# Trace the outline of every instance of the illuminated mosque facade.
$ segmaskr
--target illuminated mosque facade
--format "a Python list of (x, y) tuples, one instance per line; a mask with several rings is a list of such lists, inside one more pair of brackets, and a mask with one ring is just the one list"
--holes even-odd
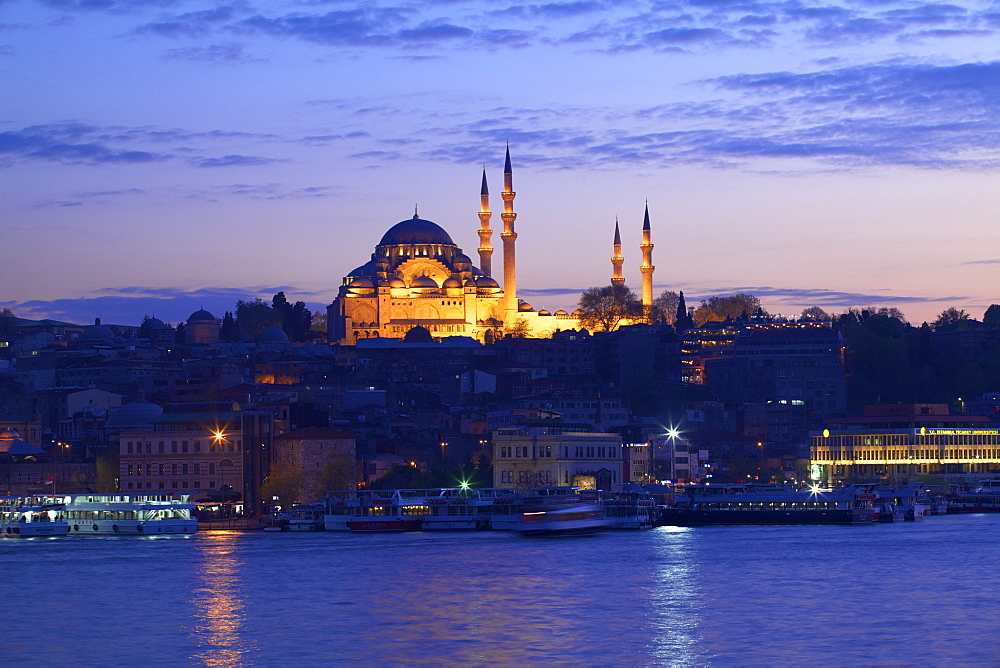
[[(475, 266), (442, 227), (417, 215), (393, 225), (382, 237), (368, 261), (345, 276), (336, 298), (327, 309), (329, 342), (354, 345), (358, 340), (379, 337), (401, 339), (416, 327), (421, 327), (433, 337), (463, 336), (489, 343), (512, 331), (535, 337), (546, 337), (557, 331), (578, 328), (581, 312), (536, 310), (517, 298), (516, 243), (514, 200), (509, 147), (505, 156), (501, 242), (503, 251), (502, 286), (493, 275), (491, 213), (485, 169), (483, 175), (479, 216), (479, 267)], [(648, 205), (643, 228), (642, 301), (647, 318), (652, 302), (652, 271)], [(620, 234), (616, 221), (612, 284), (623, 284)]]

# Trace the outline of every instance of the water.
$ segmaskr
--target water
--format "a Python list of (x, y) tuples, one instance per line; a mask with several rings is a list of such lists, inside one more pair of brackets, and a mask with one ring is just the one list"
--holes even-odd
[(4, 665), (231, 666), (481, 664), (656, 665), (675, 666), (1000, 665), (1000, 636), (996, 632), (1000, 514), (932, 517), (921, 522), (859, 527), (717, 527), (610, 533), (592, 537), (533, 539), (499, 532), (380, 535), (203, 532), (189, 537), (88, 537), (0, 541), (1, 658)]

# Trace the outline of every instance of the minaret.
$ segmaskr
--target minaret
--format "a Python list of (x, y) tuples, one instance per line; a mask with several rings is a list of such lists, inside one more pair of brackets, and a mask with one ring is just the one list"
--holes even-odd
[(622, 268), (624, 260), (621, 250), (621, 243), (618, 220), (616, 216), (616, 221), (613, 248), (613, 256), (611, 260), (613, 267), (613, 272), (611, 280), (611, 284), (620, 286), (625, 284), (625, 280), (622, 274)]
[(501, 194), (505, 208), (501, 216), (504, 227), (501, 237), (503, 244), (504, 261), (503, 276), (503, 285), (505, 297), (504, 319), (507, 326), (512, 326), (518, 310), (518, 302), (516, 292), (516, 277), (515, 244), (517, 236), (514, 230), (516, 215), (513, 210), (513, 203), (516, 194), (512, 189), (512, 171), (508, 145), (506, 151), (504, 174), (504, 188)]
[(492, 231), (490, 225), (492, 214), (489, 208), (489, 194), (486, 176), (485, 166), (484, 165), (481, 192), (481, 209), (479, 213), (480, 225), (479, 233), (480, 241), (480, 245), (478, 250), (480, 258), (480, 268), (485, 276), (491, 276), (491, 258), (493, 251), (491, 244)]
[(640, 246), (642, 254), (642, 262), (640, 266), (640, 271), (642, 275), (642, 297), (643, 317), (646, 323), (650, 322), (653, 299), (653, 289), (652, 276), (655, 268), (652, 264), (652, 251), (654, 246), (651, 241), (651, 233), (647, 200), (645, 208), (644, 221), (642, 232), (642, 242)]

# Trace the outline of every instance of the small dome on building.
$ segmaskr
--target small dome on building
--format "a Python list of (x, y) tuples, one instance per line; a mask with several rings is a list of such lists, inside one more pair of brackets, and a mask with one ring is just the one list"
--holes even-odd
[(432, 342), (433, 338), (429, 330), (421, 326), (415, 326), (406, 332), (403, 341), (409, 343), (423, 343)]
[(12, 429), (8, 429), (0, 432), (0, 453), (11, 455), (35, 455), (44, 453), (44, 450), (28, 443), (20, 439), (18, 432)]
[(454, 242), (445, 230), (431, 221), (416, 217), (399, 222), (387, 231), (379, 242), (379, 246), (421, 244), (433, 244), (455, 246)]
[(369, 262), (356, 268), (346, 276), (350, 277), (371, 276), (373, 272), (373, 262)]
[(521, 302), (518, 306), (518, 312), (530, 312), (534, 310), (532, 306), (525, 302)]
[(189, 324), (193, 324), (208, 323), (215, 324), (217, 320), (214, 315), (206, 310), (200, 309), (190, 315), (186, 322)]
[(273, 326), (263, 332), (260, 339), (260, 344), (269, 345), (285, 345), (290, 343), (287, 335), (280, 327)]
[(496, 280), (490, 277), (483, 276), (475, 280), (477, 288), (484, 288), (499, 289), (500, 287)]
[(78, 340), (91, 343), (108, 343), (112, 342), (117, 338), (113, 331), (110, 327), (101, 324), (100, 318), (95, 318), (95, 324), (87, 327), (80, 333)]
[(581, 309), (576, 309), (572, 314), (573, 317), (578, 318), (585, 316), (587, 314)]
[(393, 277), (393, 278), (389, 280), (389, 288), (406, 288), (406, 283), (401, 278), (397, 277)]
[(567, 311), (560, 309), (555, 312), (555, 316), (558, 317), (568, 317), (569, 315)]
[(453, 277), (449, 277), (443, 282), (442, 287), (445, 288), (461, 288), (462, 284), (460, 280)]
[(543, 309), (539, 311), (538, 310), (538, 315), (541, 316), (551, 316), (551, 313), (547, 310)]

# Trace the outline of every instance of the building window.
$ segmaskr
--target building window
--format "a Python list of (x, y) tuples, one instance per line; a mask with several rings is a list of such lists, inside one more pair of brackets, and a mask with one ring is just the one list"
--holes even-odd
[(193, 443), (193, 452), (200, 452), (201, 450), (201, 446), (200, 441), (196, 440)]
[(159, 441), (161, 442), (158, 442), (158, 453), (162, 453), (161, 454), (165, 452), (165, 444), (163, 441)]
[(178, 451), (178, 445), (176, 441), (172, 441), (171, 444), (171, 452), (173, 453), (177, 453)]

